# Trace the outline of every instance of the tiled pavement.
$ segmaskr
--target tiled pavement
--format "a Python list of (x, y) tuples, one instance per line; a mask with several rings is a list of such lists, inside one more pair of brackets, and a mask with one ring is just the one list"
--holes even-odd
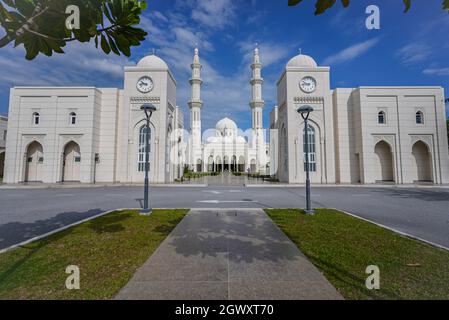
[(262, 210), (192, 210), (141, 268), (137, 272), (128, 284), (117, 294), (116, 299), (140, 299), (223, 300), (332, 299), (343, 299), (339, 293), (280, 230)]

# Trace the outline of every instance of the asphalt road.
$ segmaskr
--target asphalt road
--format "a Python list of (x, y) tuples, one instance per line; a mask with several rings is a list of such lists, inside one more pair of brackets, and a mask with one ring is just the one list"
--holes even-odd
[[(142, 187), (103, 187), (97, 188), (33, 189), (0, 189), (0, 249), (2, 249), (102, 212), (119, 208), (140, 208), (142, 201)], [(315, 187), (312, 196), (314, 207), (328, 207), (347, 211), (370, 220), (449, 248), (449, 189), (434, 188), (350, 187)], [(304, 207), (304, 188), (282, 188), (278, 187), (248, 188), (241, 186), (217, 186), (204, 187), (156, 187), (151, 189), (151, 206), (155, 208), (291, 208)]]

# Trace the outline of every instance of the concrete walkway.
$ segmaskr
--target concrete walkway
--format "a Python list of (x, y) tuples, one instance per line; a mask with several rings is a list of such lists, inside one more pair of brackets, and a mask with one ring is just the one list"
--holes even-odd
[(201, 300), (229, 300), (328, 299), (343, 299), (340, 294), (281, 231), (262, 210), (192, 210), (149, 259), (137, 272), (132, 279), (117, 295), (115, 299), (133, 299), (170, 300), (174, 299)]

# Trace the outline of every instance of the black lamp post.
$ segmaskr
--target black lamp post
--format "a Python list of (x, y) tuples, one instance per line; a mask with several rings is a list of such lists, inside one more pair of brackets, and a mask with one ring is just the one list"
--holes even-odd
[(306, 105), (301, 107), (296, 111), (302, 116), (305, 126), (305, 143), (306, 165), (306, 208), (305, 212), (309, 215), (314, 215), (314, 211), (311, 207), (311, 191), (310, 174), (310, 170), (309, 147), (309, 129), (308, 122), (310, 114), (314, 110), (310, 105)]
[(141, 215), (151, 215), (151, 210), (149, 207), (149, 173), (150, 155), (149, 151), (150, 147), (150, 122), (152, 114), (158, 109), (154, 105), (150, 104), (145, 104), (141, 106), (141, 110), (145, 112), (146, 119), (145, 146), (145, 176), (144, 199), (144, 205), (141, 211)]

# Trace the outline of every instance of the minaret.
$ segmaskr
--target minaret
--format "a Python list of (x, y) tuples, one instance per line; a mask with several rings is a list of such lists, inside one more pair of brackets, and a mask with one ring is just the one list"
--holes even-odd
[(192, 72), (192, 76), (190, 80), (190, 84), (192, 89), (191, 94), (191, 99), (188, 103), (190, 110), (190, 127), (191, 141), (190, 164), (196, 164), (196, 160), (199, 156), (202, 160), (201, 151), (201, 110), (203, 103), (201, 100), (201, 86), (203, 82), (201, 78), (201, 72), (202, 66), (200, 63), (199, 52), (198, 48), (195, 48), (193, 63), (191, 65)]
[(252, 77), (251, 81), (252, 91), (252, 97), (250, 105), (252, 112), (252, 127), (254, 136), (253, 139), (253, 146), (257, 151), (258, 167), (261, 159), (260, 155), (264, 150), (263, 123), (263, 110), (265, 103), (262, 97), (262, 86), (264, 81), (261, 75), (262, 68), (262, 64), (260, 62), (259, 50), (256, 46), (254, 53), (253, 64), (251, 65), (252, 71)]

